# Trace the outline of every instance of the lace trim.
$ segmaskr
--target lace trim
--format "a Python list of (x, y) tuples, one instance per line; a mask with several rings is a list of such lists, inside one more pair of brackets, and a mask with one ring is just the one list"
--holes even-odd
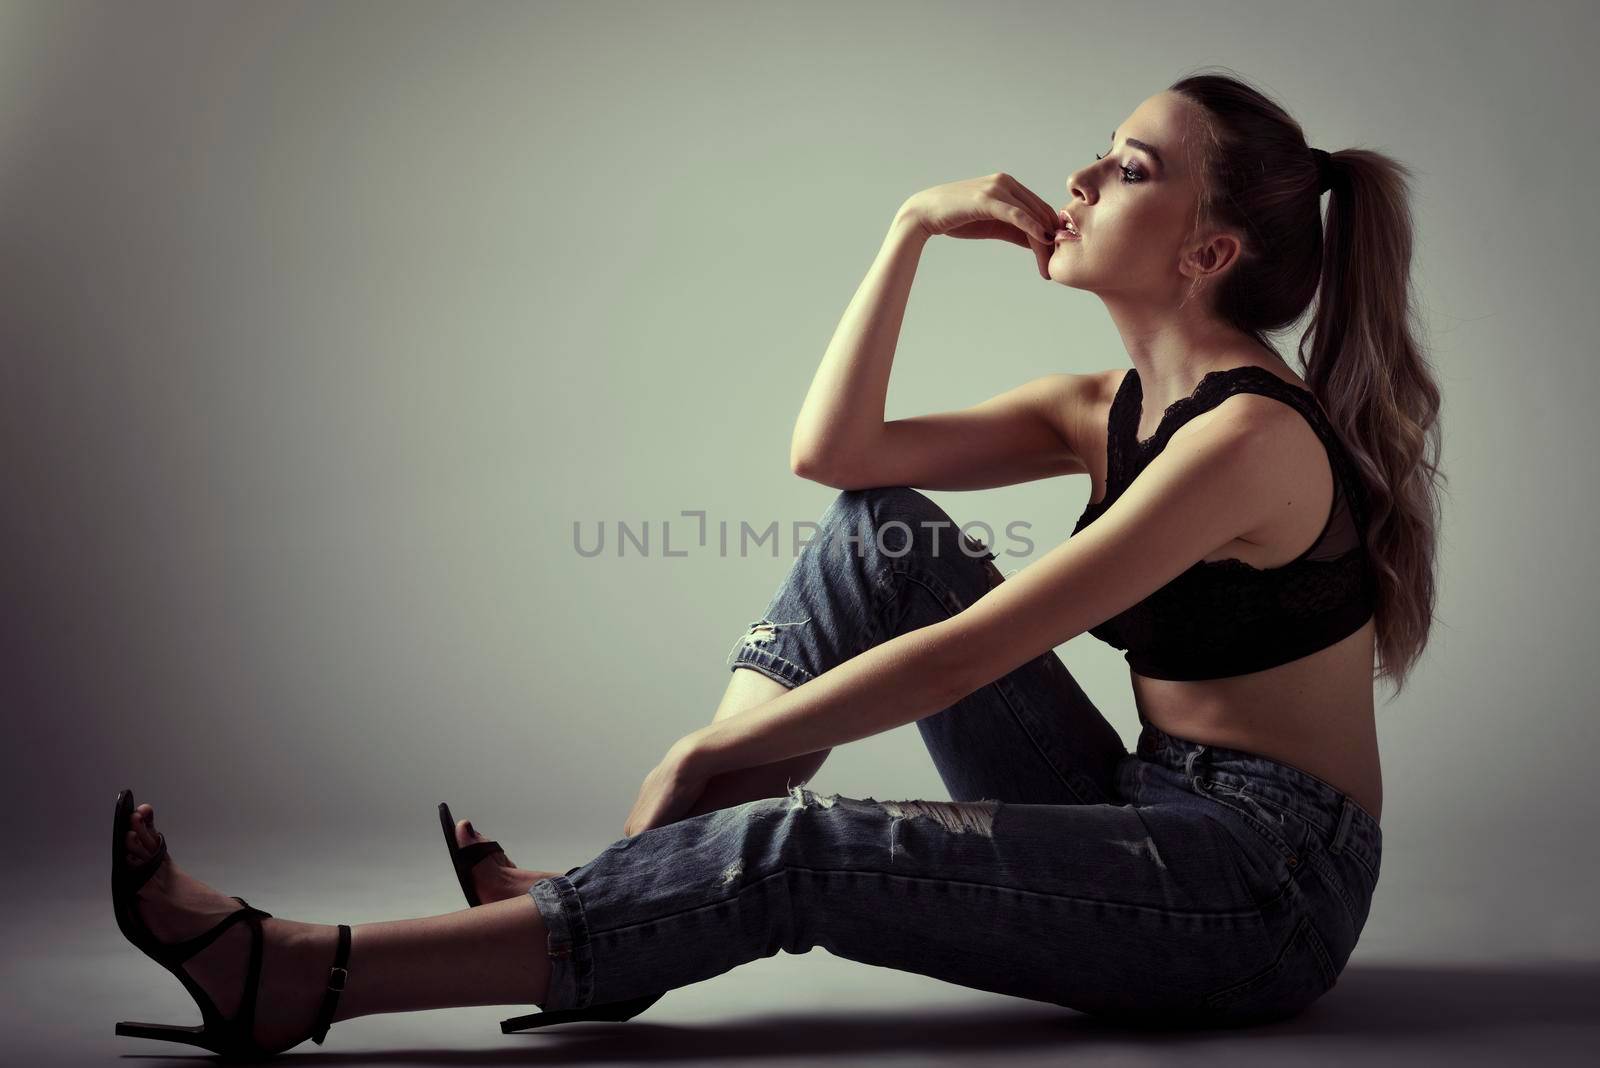
[(1164, 447), (1174, 433), (1195, 414), (1200, 414), (1241, 391), (1267, 395), (1290, 404), (1304, 415), (1324, 444), (1335, 477), (1334, 494), (1327, 521), (1308, 549), (1293, 560), (1273, 568), (1258, 568), (1238, 559), (1199, 562), (1204, 565), (1235, 564), (1255, 572), (1268, 572), (1303, 561), (1322, 544), (1339, 513), (1341, 497), (1353, 514), (1358, 539), (1352, 553), (1365, 544), (1366, 513), (1359, 482), (1345, 456), (1343, 447), (1312, 391), (1290, 384), (1257, 364), (1206, 372), (1192, 393), (1167, 406), (1153, 435), (1141, 443), (1136, 436), (1142, 412), (1142, 386), (1136, 368), (1129, 368), (1115, 394), (1108, 419), (1106, 485), (1102, 499), (1089, 503), (1073, 530), (1075, 534), (1112, 504)]

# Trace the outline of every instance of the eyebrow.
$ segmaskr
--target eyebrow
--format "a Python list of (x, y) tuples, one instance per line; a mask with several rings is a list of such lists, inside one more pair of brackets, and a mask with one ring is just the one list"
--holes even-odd
[[(1126, 139), (1126, 143), (1149, 154), (1158, 164), (1164, 168), (1165, 164), (1159, 152), (1154, 146), (1147, 143), (1130, 137)], [(1114, 148), (1117, 138), (1117, 131), (1113, 130), (1111, 137), (1111, 142)]]

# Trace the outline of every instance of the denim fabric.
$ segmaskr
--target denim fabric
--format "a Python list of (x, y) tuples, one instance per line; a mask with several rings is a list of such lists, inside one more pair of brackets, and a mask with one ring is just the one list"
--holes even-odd
[[(1236, 1024), (1297, 1014), (1334, 985), (1363, 929), (1378, 876), (1382, 837), (1377, 822), (1350, 798), (1311, 774), (1253, 753), (1189, 742), (1146, 723), (1131, 754), (1052, 651), (916, 724), (952, 801), (889, 801), (820, 794), (798, 784), (788, 794), (714, 811), (618, 840), (586, 864), (536, 883), (529, 891), (547, 926), (551, 976), (545, 1011), (629, 1000), (711, 978), (754, 959), (822, 947), (837, 956), (1147, 1026)], [(915, 489), (896, 487), (841, 492), (761, 617), (736, 644), (730, 663), (796, 686), (883, 641), (957, 614), (1003, 580), (990, 551), (960, 531), (944, 511)]]

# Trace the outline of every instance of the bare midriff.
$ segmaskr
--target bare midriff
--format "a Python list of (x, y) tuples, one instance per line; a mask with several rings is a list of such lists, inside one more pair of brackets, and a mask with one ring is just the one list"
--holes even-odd
[(1307, 656), (1266, 670), (1229, 678), (1188, 681), (1152, 679), (1130, 671), (1135, 702), (1141, 717), (1168, 734), (1194, 742), (1247, 751), (1296, 767), (1348, 795), (1376, 820), (1381, 819), (1382, 787), (1370, 666), (1373, 662), (1374, 625), (1372, 620), (1340, 642)]

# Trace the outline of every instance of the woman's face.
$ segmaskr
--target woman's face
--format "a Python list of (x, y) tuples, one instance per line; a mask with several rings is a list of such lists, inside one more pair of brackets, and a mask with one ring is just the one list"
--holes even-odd
[(1198, 164), (1200, 128), (1194, 120), (1194, 105), (1177, 94), (1164, 91), (1142, 102), (1115, 130), (1115, 140), (1098, 159), (1068, 176), (1069, 200), (1055, 205), (1071, 214), (1081, 236), (1078, 240), (1059, 239), (1048, 263), (1051, 280), (1095, 293), (1132, 295), (1155, 304), (1177, 304), (1194, 284), (1193, 267), (1187, 275), (1181, 269), (1185, 253), (1197, 250), (1201, 244), (1190, 239), (1200, 190), (1190, 166)]

